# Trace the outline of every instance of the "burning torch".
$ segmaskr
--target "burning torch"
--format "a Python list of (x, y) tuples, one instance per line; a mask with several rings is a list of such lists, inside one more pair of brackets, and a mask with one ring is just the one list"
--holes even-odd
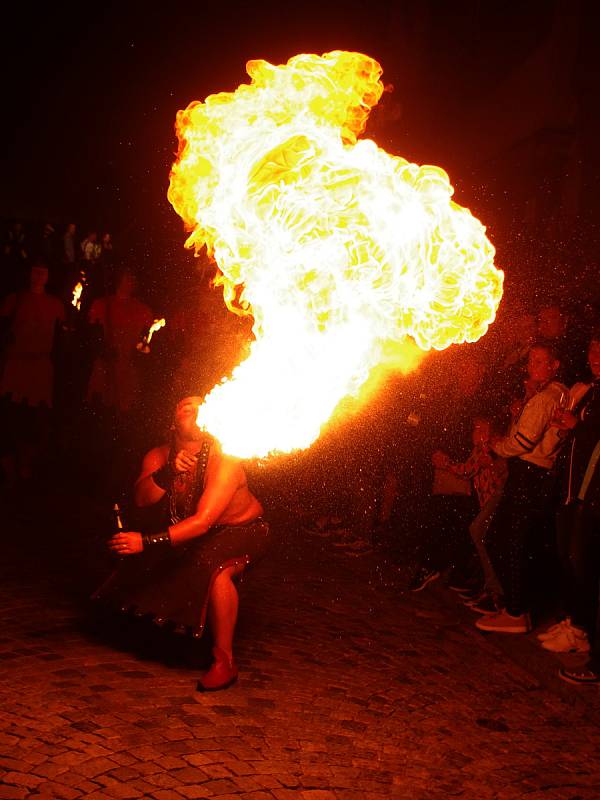
[(150, 351), (150, 343), (154, 333), (163, 328), (166, 324), (166, 320), (162, 318), (160, 319), (154, 320), (148, 331), (137, 345), (137, 350), (147, 355)]
[(86, 283), (86, 275), (83, 269), (80, 273), (80, 277), (78, 281), (73, 288), (71, 304), (78, 312), (81, 308), (81, 299), (83, 290)]

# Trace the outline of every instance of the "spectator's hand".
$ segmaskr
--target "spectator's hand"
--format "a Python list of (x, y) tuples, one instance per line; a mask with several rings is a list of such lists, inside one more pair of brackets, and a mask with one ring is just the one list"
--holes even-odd
[(442, 451), (438, 450), (432, 454), (432, 463), (434, 467), (442, 469), (446, 468), (450, 465), (450, 460), (448, 455)]
[(113, 553), (120, 556), (141, 553), (143, 549), (142, 534), (138, 532), (120, 532), (113, 536), (109, 541), (109, 547)]
[(184, 473), (189, 471), (195, 467), (197, 462), (197, 457), (181, 449), (176, 455), (173, 463), (176, 473)]
[(571, 411), (559, 408), (555, 411), (552, 422), (552, 425), (559, 428), (561, 430), (571, 430), (576, 426), (578, 419)]

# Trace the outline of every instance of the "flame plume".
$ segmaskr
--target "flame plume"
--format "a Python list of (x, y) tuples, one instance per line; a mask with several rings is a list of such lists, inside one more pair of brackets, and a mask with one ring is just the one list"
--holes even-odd
[(338, 51), (322, 55), (298, 55), (279, 67), (260, 60), (247, 62), (251, 82), (232, 93), (216, 93), (178, 113), (176, 127), (180, 149), (170, 177), (168, 198), (191, 232), (186, 245), (197, 250), (205, 245), (219, 266), (218, 284), (231, 311), (253, 314), (255, 337), (248, 359), (209, 393), (199, 411), (198, 424), (219, 439), (225, 451), (244, 458), (309, 447), (342, 398), (357, 391), (391, 346), (402, 347), (411, 336), (421, 350), (443, 349), (454, 343), (472, 342), (484, 335), (494, 318), (502, 293), (503, 273), (494, 267), (494, 250), (480, 222), (451, 199), (453, 192), (446, 172), (434, 166), (419, 166), (385, 152), (370, 140), (359, 140), (370, 111), (382, 95), (381, 66), (374, 60), (358, 53)]

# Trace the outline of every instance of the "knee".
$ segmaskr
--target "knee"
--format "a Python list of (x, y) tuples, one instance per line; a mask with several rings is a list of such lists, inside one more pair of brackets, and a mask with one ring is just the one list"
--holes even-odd
[(235, 577), (241, 574), (245, 568), (245, 564), (240, 564), (226, 567), (218, 571), (217, 575), (215, 576), (214, 583), (219, 584), (229, 582)]

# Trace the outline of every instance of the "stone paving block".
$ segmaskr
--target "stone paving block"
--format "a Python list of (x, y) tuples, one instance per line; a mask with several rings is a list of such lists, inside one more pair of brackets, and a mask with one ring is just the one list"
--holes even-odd
[(111, 798), (116, 798), (119, 800), (134, 800), (137, 798), (142, 797), (144, 793), (140, 789), (129, 783), (128, 784), (116, 782), (105, 787), (104, 790)]
[(200, 798), (210, 797), (215, 796), (204, 786), (199, 784), (197, 785), (188, 785), (177, 788), (180, 795), (189, 800), (197, 800)]
[(29, 793), (26, 789), (15, 786), (0, 785), (0, 800), (24, 800), (28, 797)]
[(92, 758), (76, 765), (75, 771), (87, 778), (93, 778), (115, 768), (115, 763), (112, 759), (101, 756), (100, 757)]
[(14, 771), (7, 771), (3, 777), (3, 783), (11, 785), (33, 789), (45, 782), (45, 778), (31, 774)]
[(150, 796), (156, 800), (181, 800), (182, 796), (179, 792), (167, 789), (159, 790), (150, 795)]
[(156, 759), (156, 763), (164, 769), (169, 771), (171, 770), (182, 769), (188, 766), (187, 759), (185, 761), (183, 757), (170, 756), (163, 756)]
[(54, 781), (48, 781), (37, 786), (35, 791), (50, 796), (59, 800), (75, 800), (75, 798), (81, 797), (83, 793), (80, 789), (76, 789), (61, 783)]
[(162, 771), (158, 772), (158, 773), (146, 775), (145, 780), (149, 783), (159, 788), (171, 789), (180, 786), (181, 782), (169, 774)]

